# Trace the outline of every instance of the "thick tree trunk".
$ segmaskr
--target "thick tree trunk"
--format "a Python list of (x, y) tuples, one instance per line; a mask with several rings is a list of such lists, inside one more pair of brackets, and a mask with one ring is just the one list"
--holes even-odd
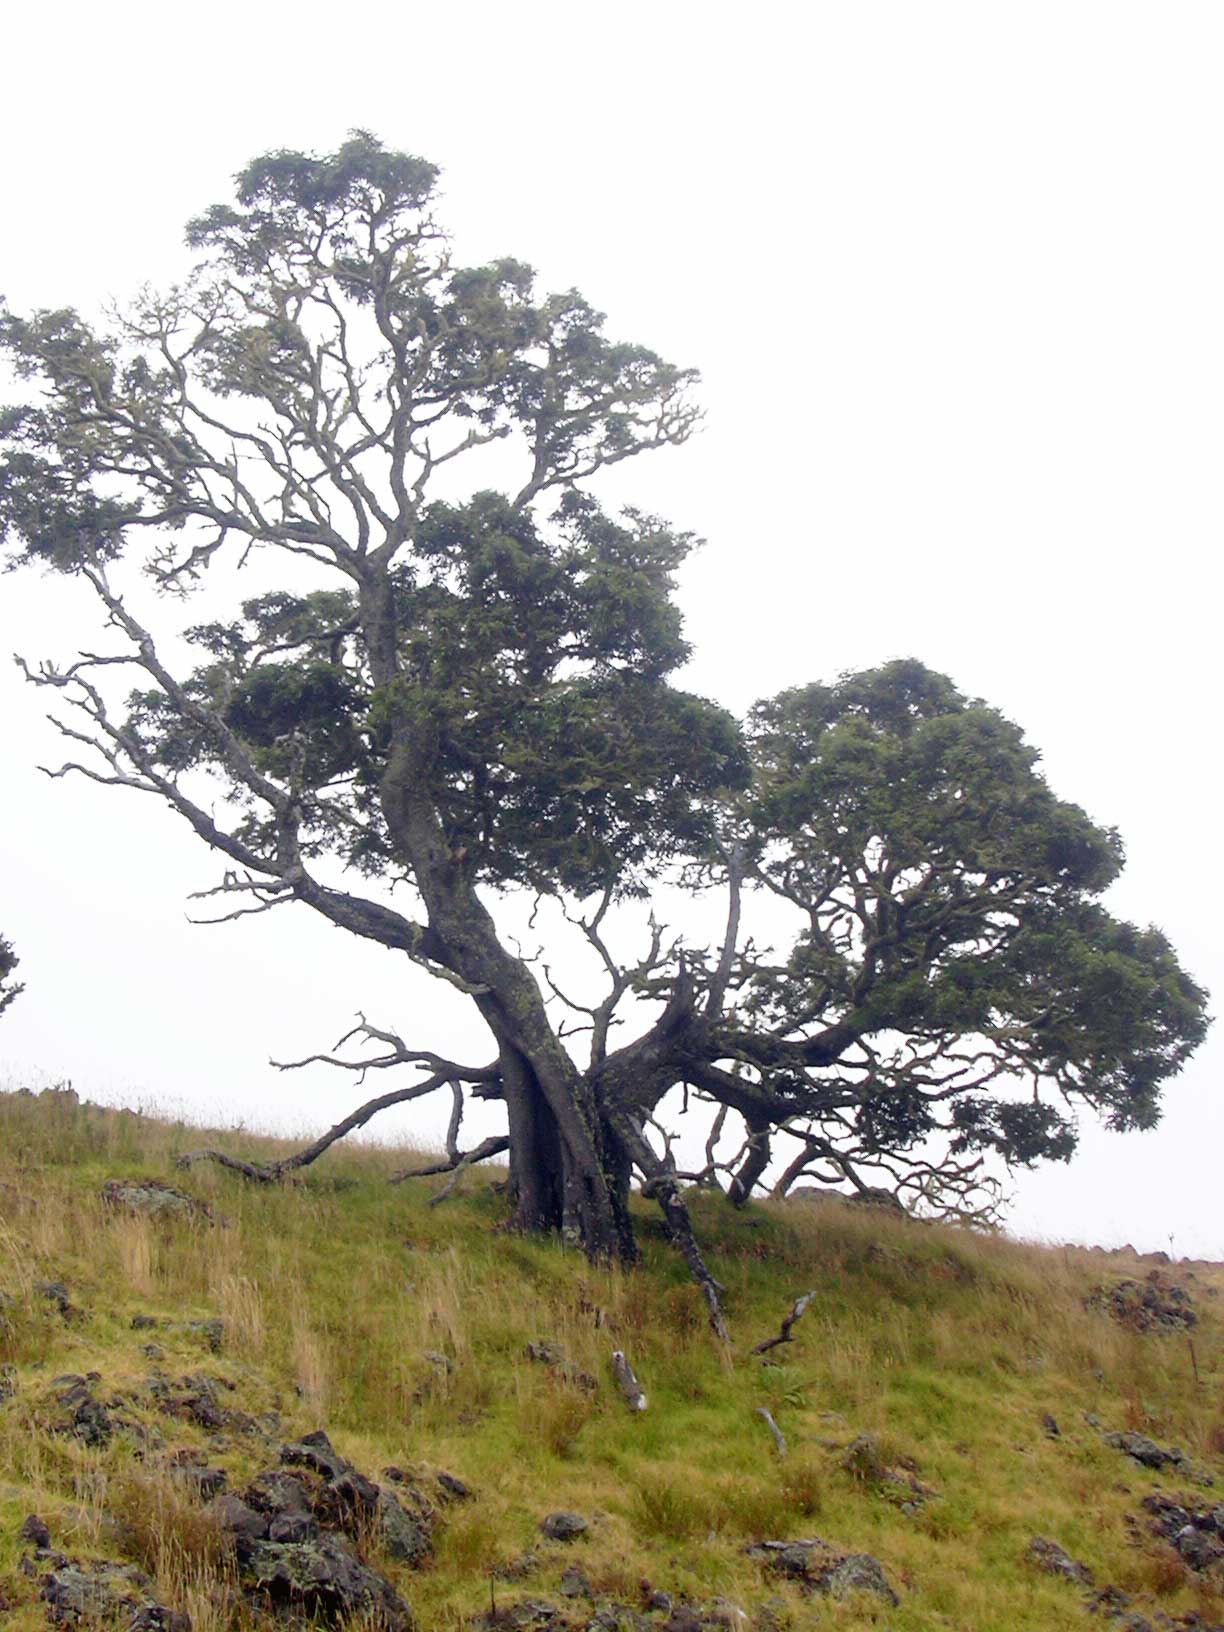
[[(454, 853), (428, 791), (431, 781), (427, 736), (405, 721), (393, 727), (388, 760), (380, 791), (388, 832), (397, 851), (410, 866), (445, 966), (472, 989), (474, 1000), (497, 1039), (504, 1076), (517, 1223), (528, 1229), (557, 1229), (594, 1259), (622, 1258), (630, 1235), (627, 1210), (617, 1200), (618, 1177), (606, 1170), (600, 1119), (594, 1093), (555, 1034), (539, 987), (529, 967), (502, 944), (492, 918), (477, 893), (465, 856)], [(394, 595), (387, 573), (375, 570), (362, 578), (362, 619), (373, 674), (378, 685), (394, 685), (398, 674)]]

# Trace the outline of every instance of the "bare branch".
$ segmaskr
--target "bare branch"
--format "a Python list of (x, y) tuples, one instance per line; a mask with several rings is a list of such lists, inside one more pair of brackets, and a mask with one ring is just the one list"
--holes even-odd
[(797, 1299), (788, 1315), (783, 1320), (778, 1334), (755, 1345), (750, 1352), (754, 1355), (763, 1354), (778, 1346), (791, 1342), (793, 1327), (805, 1312), (816, 1295), (816, 1291), (812, 1290)]

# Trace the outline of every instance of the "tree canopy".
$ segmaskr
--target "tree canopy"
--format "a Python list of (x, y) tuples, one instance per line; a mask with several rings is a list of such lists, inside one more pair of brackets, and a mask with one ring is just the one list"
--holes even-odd
[[(197, 270), (168, 293), (145, 292), (101, 328), (72, 311), (0, 314), (0, 334), (27, 396), (0, 417), (0, 526), (11, 557), (78, 577), (97, 595), (111, 646), (25, 672), (63, 697), (71, 771), (161, 798), (228, 863), (214, 894), (222, 917), (298, 905), (392, 949), (469, 996), (492, 1056), (466, 1064), (364, 1022), (330, 1058), (341, 1068), (415, 1069), (420, 1078), (358, 1109), (295, 1165), (388, 1104), (449, 1088), (455, 1105), (444, 1170), (507, 1151), (517, 1225), (559, 1229), (594, 1255), (634, 1256), (628, 1195), (635, 1176), (658, 1201), (720, 1324), (719, 1299), (684, 1210), (684, 1181), (725, 1182), (734, 1199), (806, 1176), (868, 1195), (883, 1189), (927, 1210), (978, 1208), (991, 1165), (1070, 1155), (1079, 1105), (1123, 1128), (1152, 1126), (1163, 1086), (1205, 1033), (1205, 999), (1161, 934), (1115, 921), (1099, 900), (1123, 864), (1119, 839), (1049, 790), (1018, 727), (912, 659), (781, 694), (741, 721), (676, 682), (688, 653), (673, 587), (693, 537), (638, 509), (609, 514), (590, 488), (602, 469), (690, 435), (696, 374), (606, 335), (603, 318), (576, 291), (543, 295), (521, 261), (460, 268), (433, 214), (436, 169), (358, 132), (333, 155), (271, 152), (238, 175), (236, 203), (214, 206), (188, 226)], [(524, 958), (495, 917), (507, 891), (554, 905), (606, 983), (594, 998)], [(254, 556), (275, 586), (184, 632), (191, 659), (138, 616), (140, 571), (172, 602)], [(635, 903), (677, 886), (725, 900), (724, 930), (706, 949), (650, 919), (640, 959), (617, 956), (610, 930)], [(713, 1118), (704, 1170), (681, 1172), (657, 1108), (677, 1088)], [(506, 1133), (460, 1151), (460, 1119), (469, 1094), (505, 1103)], [(496, 472), (519, 466), (505, 492), (479, 483), (496, 443)], [(760, 942), (766, 903), (788, 939), (781, 951)], [(614, 1047), (614, 1029), (632, 1011), (638, 1034)], [(565, 1020), (586, 1033), (582, 1059), (567, 1040)]]

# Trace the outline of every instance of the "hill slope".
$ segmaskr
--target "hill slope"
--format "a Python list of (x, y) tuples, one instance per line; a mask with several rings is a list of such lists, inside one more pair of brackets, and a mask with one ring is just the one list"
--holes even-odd
[[(597, 1270), (557, 1245), (502, 1234), (495, 1172), (473, 1175), (440, 1207), (428, 1205), (441, 1180), (389, 1186), (405, 1152), (339, 1147), (294, 1185), (261, 1188), (212, 1167), (175, 1175), (174, 1154), (200, 1144), (200, 1132), (52, 1094), (0, 1097), (0, 1605), (0, 1621), (19, 1632), (47, 1625), (47, 1578), (79, 1580), (58, 1558), (138, 1563), (153, 1581), (132, 1594), (190, 1614), (196, 1632), (268, 1624), (251, 1590), (251, 1549), (266, 1563), (276, 1548), (251, 1542), (243, 1564), (213, 1491), (263, 1492), (286, 1444), (350, 1559), (364, 1558), (404, 1596), (424, 1631), (464, 1626), (496, 1605), (495, 1624), (588, 1627), (876, 1627), (967, 1631), (1224, 1622), (1223, 1542), (1208, 1511), (1224, 1497), (1224, 1358), (1216, 1265), (1154, 1267), (1125, 1256), (1031, 1247), (839, 1203), (764, 1205), (736, 1214), (716, 1196), (696, 1198), (697, 1226), (725, 1286), (734, 1344), (725, 1351), (707, 1331), (700, 1296), (643, 1211), (644, 1265), (632, 1275)], [(150, 1217), (102, 1194), (109, 1180), (176, 1183), (214, 1212)], [(357, 1476), (371, 1475), (428, 1539), (428, 1556), (410, 1563), (381, 1526), (386, 1500)], [(1056, 1541), (1106, 1592), (1044, 1568), (1030, 1551), (1034, 1536)], [(1108, 1435), (1130, 1432), (1182, 1450), (1182, 1463), (1146, 1468)], [(645, 1413), (628, 1410), (609, 1369), (612, 1349), (625, 1351), (649, 1397)], [(785, 1345), (751, 1354), (809, 1289), (816, 1293)], [(543, 1535), (541, 1519), (558, 1511), (581, 1515), (588, 1527), (570, 1542)], [(1189, 1514), (1156, 1511), (1160, 1492), (1202, 1515), (1176, 1547), (1153, 1530), (1184, 1531)], [(41, 1556), (18, 1532), (31, 1512), (48, 1525)], [(118, 1625), (166, 1626), (167, 1617), (128, 1609)], [(757, 1543), (819, 1539), (828, 1547), (764, 1551)], [(273, 1143), (229, 1135), (228, 1149), (270, 1153)], [(332, 1454), (299, 1442), (319, 1428), (329, 1436)], [(781, 1456), (762, 1407), (787, 1441)]]

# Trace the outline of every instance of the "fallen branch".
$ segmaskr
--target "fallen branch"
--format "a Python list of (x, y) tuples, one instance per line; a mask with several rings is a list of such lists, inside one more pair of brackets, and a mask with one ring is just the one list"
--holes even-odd
[(613, 1375), (629, 1408), (634, 1411), (645, 1411), (647, 1407), (647, 1397), (623, 1352), (619, 1350), (613, 1350), (611, 1358)]
[(668, 1235), (685, 1260), (707, 1303), (710, 1327), (722, 1342), (730, 1341), (721, 1305), (723, 1288), (706, 1265), (695, 1235), (687, 1208), (682, 1198), (676, 1176), (654, 1152), (639, 1125), (626, 1112), (613, 1116), (614, 1126), (643, 1176), (642, 1195), (656, 1200), (662, 1212)]
[(750, 1353), (757, 1355), (767, 1352), (775, 1347), (793, 1341), (792, 1330), (797, 1321), (801, 1318), (816, 1294), (815, 1289), (797, 1299), (790, 1312), (783, 1320), (778, 1334), (755, 1345)]
[[(458, 1171), (507, 1151), (510, 1143), (508, 1136), (489, 1136), (471, 1151), (465, 1154), (457, 1153), (442, 1160), (415, 1168), (399, 1170), (391, 1175), (389, 1182), (398, 1183), (411, 1179), (434, 1176)], [(442, 1199), (443, 1191), (435, 1200)]]
[(310, 1165), (338, 1140), (364, 1125), (382, 1110), (429, 1094), (450, 1080), (450, 1075), (437, 1074), (411, 1087), (394, 1091), (368, 1101), (304, 1149), (278, 1161), (266, 1164), (249, 1162), (209, 1148), (186, 1153), (177, 1158), (175, 1167), (186, 1168), (204, 1161), (211, 1161), (257, 1182), (276, 1182), (287, 1173)]
[(787, 1453), (787, 1443), (785, 1438), (769, 1410), (764, 1406), (756, 1408), (756, 1414), (762, 1417), (774, 1437), (780, 1457), (785, 1457)]

